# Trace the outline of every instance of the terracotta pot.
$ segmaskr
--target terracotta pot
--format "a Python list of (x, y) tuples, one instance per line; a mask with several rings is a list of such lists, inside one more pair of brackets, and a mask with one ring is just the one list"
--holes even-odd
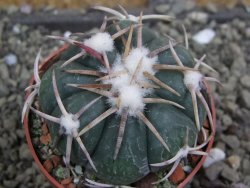
[[(29, 117), (28, 119), (29, 113), (27, 113), (24, 119), (24, 126), (26, 138), (29, 148), (34, 159), (39, 168), (44, 175), (54, 187), (59, 188), (64, 188), (64, 186), (57, 181), (51, 174), (49, 174), (40, 161), (32, 143), (32, 142), (30, 134)], [(177, 167), (177, 169), (170, 178), (173, 182), (179, 183), (177, 187), (177, 188), (181, 188), (185, 186), (187, 183), (191, 181), (194, 176), (202, 166), (206, 157), (207, 156), (202, 156), (204, 157), (199, 157), (196, 161), (197, 163), (194, 169), (187, 175), (186, 174), (183, 178), (184, 171), (180, 168)], [(55, 61), (60, 54), (68, 48), (68, 45), (65, 45), (50, 55), (40, 66), (40, 72), (45, 72)], [(155, 181), (156, 181), (156, 177), (152, 173), (141, 180), (136, 183), (137, 188), (138, 187), (145, 188), (149, 188), (153, 187), (151, 183)], [(216, 114), (214, 100), (210, 91), (209, 85), (208, 87), (207, 85), (209, 97), (209, 101), (211, 110), (214, 123), (214, 131), (216, 128)], [(214, 140), (214, 138), (212, 138), (209, 142), (203, 149), (203, 151), (208, 152), (209, 152), (213, 144)], [(31, 86), (34, 82), (34, 77), (32, 77), (30, 81)], [(30, 94), (30, 90), (26, 94), (25, 99)], [(209, 124), (207, 120), (205, 127), (209, 127)]]

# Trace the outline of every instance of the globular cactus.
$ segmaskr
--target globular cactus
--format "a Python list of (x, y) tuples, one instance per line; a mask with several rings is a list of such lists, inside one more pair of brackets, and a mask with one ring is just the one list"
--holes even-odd
[[(87, 175), (90, 171), (102, 184), (86, 179), (91, 184), (103, 186), (107, 184), (120, 185), (128, 185), (141, 179), (151, 172), (155, 173), (170, 165), (165, 176), (155, 183), (161, 182), (168, 179), (182, 159), (186, 158), (188, 154), (199, 155), (207, 155), (201, 150), (214, 134), (212, 117), (207, 97), (206, 80), (219, 82), (216, 79), (204, 76), (198, 69), (202, 66), (213, 69), (203, 62), (204, 57), (200, 59), (196, 59), (189, 53), (187, 36), (185, 31), (185, 47), (172, 39), (155, 33), (150, 29), (143, 25), (142, 21), (146, 19), (160, 19), (170, 21), (171, 17), (159, 15), (141, 15), (137, 17), (130, 15), (122, 8), (123, 14), (112, 9), (101, 7), (95, 8), (113, 14), (115, 21), (111, 25), (106, 24), (113, 19), (105, 17), (99, 32), (90, 35), (84, 34), (76, 39), (50, 36), (52, 38), (66, 41), (71, 45), (61, 54), (58, 59), (42, 76), (41, 81), (38, 72), (39, 53), (36, 58), (34, 73), (36, 84), (28, 89), (34, 89), (24, 105), (23, 116), (29, 108), (40, 116), (48, 120), (49, 129), (54, 143), (61, 136), (56, 148), (64, 155), (66, 165), (75, 164), (83, 166)], [(30, 106), (38, 93), (41, 111)], [(207, 134), (203, 126), (207, 116), (212, 130)], [(197, 146), (197, 137), (200, 132), (203, 136), (203, 142)]]

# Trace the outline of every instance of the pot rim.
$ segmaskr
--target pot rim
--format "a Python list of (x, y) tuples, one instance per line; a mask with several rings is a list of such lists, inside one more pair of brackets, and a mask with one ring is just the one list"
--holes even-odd
[[(54, 187), (60, 188), (64, 188), (63, 185), (58, 182), (44, 167), (38, 157), (32, 143), (30, 134), (29, 125), (29, 120), (28, 116), (30, 112), (29, 112), (25, 114), (23, 126), (24, 125), (25, 134), (28, 146), (35, 161), (39, 168), (43, 174), (49, 181)], [(68, 44), (65, 44), (55, 51), (44, 60), (39, 67), (42, 71), (46, 71), (54, 62), (53, 61), (57, 58), (59, 54), (66, 50), (69, 46)], [(182, 188), (188, 183), (189, 183), (194, 176), (199, 170), (202, 166), (206, 158), (206, 156), (202, 156), (199, 160), (194, 169), (187, 175), (183, 181), (178, 184), (177, 188)], [(206, 84), (208, 91), (208, 93), (210, 105), (213, 121), (214, 126), (214, 130), (216, 130), (216, 111), (214, 99), (211, 92), (211, 88)], [(213, 145), (214, 141), (214, 134), (213, 136), (206, 146), (205, 152), (209, 152), (211, 149)], [(29, 85), (32, 85), (34, 82), (34, 77), (33, 75), (29, 82)], [(27, 91), (25, 95), (25, 99), (28, 97), (31, 92), (32, 91)]]

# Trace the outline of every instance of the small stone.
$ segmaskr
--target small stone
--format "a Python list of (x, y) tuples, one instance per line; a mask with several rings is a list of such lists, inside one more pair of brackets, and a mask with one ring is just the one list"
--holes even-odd
[(32, 156), (28, 148), (27, 144), (23, 143), (19, 148), (19, 155), (20, 159), (26, 159), (31, 160), (32, 158)]
[(3, 180), (3, 184), (5, 188), (10, 188), (15, 187), (20, 183), (18, 181), (12, 180)]
[(205, 174), (207, 178), (211, 181), (212, 181), (216, 180), (223, 169), (224, 167), (223, 162), (217, 162), (211, 165), (207, 168), (205, 168)]
[(76, 165), (75, 167), (75, 171), (78, 175), (82, 175), (83, 174), (82, 167), (80, 165)]
[(216, 148), (218, 148), (222, 150), (223, 151), (227, 150), (226, 149), (226, 146), (224, 142), (218, 141), (216, 145)]
[(235, 188), (248, 188), (250, 187), (242, 183), (236, 183), (238, 184), (234, 184), (230, 187)]
[(16, 34), (19, 34), (21, 32), (20, 27), (20, 25), (16, 24), (15, 24), (12, 29), (12, 32)]
[(16, 170), (17, 170), (15, 166), (13, 165), (9, 165), (6, 171), (7, 175), (8, 173), (8, 178), (11, 179), (13, 179), (16, 174)]
[(32, 8), (31, 5), (27, 4), (23, 4), (22, 6), (21, 4), (20, 11), (20, 12), (26, 14), (30, 14), (32, 12)]
[(212, 41), (216, 34), (214, 30), (207, 28), (209, 29), (205, 29), (200, 31), (194, 35), (192, 39), (199, 44), (208, 44)]
[(241, 158), (237, 155), (233, 155), (229, 157), (228, 156), (227, 161), (230, 166), (231, 167), (236, 170), (240, 167)]
[(228, 127), (229, 126), (233, 123), (232, 119), (229, 115), (225, 115), (222, 117), (222, 121), (223, 125), (224, 126)]
[(182, 182), (185, 178), (186, 176), (184, 170), (183, 170), (181, 165), (178, 165), (174, 172), (172, 174), (169, 178), (170, 181), (176, 184)]
[(230, 113), (234, 113), (239, 107), (236, 103), (235, 105), (235, 102), (229, 101), (225, 101), (226, 110), (227, 109), (228, 109)]
[(25, 66), (22, 66), (21, 70), (20, 77), (21, 80), (25, 80), (25, 81), (29, 79), (30, 77), (30, 73)]
[(40, 142), (45, 145), (48, 145), (51, 141), (51, 135), (49, 134), (45, 135), (42, 135), (40, 138)]
[(240, 80), (241, 83), (244, 87), (249, 88), (250, 88), (250, 76), (248, 75), (244, 75)]
[(169, 9), (170, 9), (170, 5), (166, 4), (159, 4), (161, 5), (158, 5), (155, 7), (155, 11), (160, 14), (163, 14), (168, 13)]
[(52, 164), (51, 160), (48, 160), (44, 161), (43, 165), (46, 170), (50, 173), (51, 172), (53, 168), (53, 164)]
[(16, 118), (13, 117), (15, 117), (13, 113), (13, 116), (8, 117), (3, 119), (3, 127), (7, 130), (14, 131), (16, 128), (17, 122)]
[(249, 27), (247, 28), (246, 29), (245, 33), (248, 39), (249, 37), (250, 39), (250, 27)]
[(240, 97), (241, 96), (242, 105), (247, 108), (250, 109), (250, 92), (247, 90), (242, 90), (241, 93)]
[(250, 142), (248, 141), (249, 142), (243, 141), (242, 140), (241, 144), (244, 149), (248, 152), (250, 153)]
[(226, 135), (221, 135), (221, 139), (226, 143), (226, 145), (233, 149), (238, 148), (240, 146), (240, 142), (237, 136), (233, 135), (228, 135), (224, 136)]
[(10, 66), (12, 66), (16, 64), (17, 64), (17, 56), (14, 54), (9, 54), (5, 56), (4, 59), (6, 64)]
[(209, 12), (214, 13), (218, 12), (218, 9), (216, 5), (212, 3), (207, 3), (206, 7)]
[(72, 183), (70, 183), (65, 187), (68, 188), (76, 188), (76, 184)]
[(8, 145), (8, 140), (4, 138), (0, 137), (0, 147), (1, 149), (5, 149)]
[(171, 8), (172, 8), (171, 11), (172, 12), (176, 15), (180, 14), (186, 11), (192, 10), (195, 6), (195, 2), (193, 1), (185, 1), (185, 2), (182, 0), (176, 0), (172, 2), (174, 3), (173, 4)]
[(72, 182), (72, 178), (70, 177), (63, 179), (61, 182), (62, 185), (67, 185), (71, 183)]
[(188, 18), (189, 18), (194, 21), (200, 23), (207, 23), (208, 19), (208, 14), (204, 12), (200, 12), (197, 11), (193, 12), (192, 12), (188, 14)]
[(4, 80), (8, 79), (9, 77), (9, 73), (7, 65), (3, 63), (0, 63), (0, 77)]
[(250, 167), (249, 169), (250, 165), (250, 160), (245, 158), (244, 158), (242, 162), (243, 173), (245, 174), (249, 174), (250, 176)]
[(74, 185), (75, 184), (78, 184), (80, 180), (80, 178), (79, 177), (75, 177), (73, 180)]
[(1, 79), (0, 80), (0, 98), (8, 96), (10, 92), (9, 89)]
[(249, 188), (250, 184), (250, 175), (246, 176), (245, 176), (243, 181)]
[(221, 176), (231, 182), (235, 182), (239, 181), (239, 174), (233, 169), (226, 165), (225, 165), (221, 173)]
[(231, 69), (232, 74), (236, 76), (236, 77), (240, 77), (245, 74), (246, 69), (247, 65), (247, 64), (243, 56), (239, 56), (235, 58), (233, 63), (230, 69)]
[(54, 154), (51, 158), (51, 160), (53, 164), (54, 167), (56, 167), (60, 164), (61, 160), (59, 156), (55, 155)]
[(217, 162), (225, 159), (225, 152), (222, 150), (218, 148), (212, 148), (209, 152), (203, 164), (203, 167), (206, 168), (213, 164), (214, 163), (216, 163)]

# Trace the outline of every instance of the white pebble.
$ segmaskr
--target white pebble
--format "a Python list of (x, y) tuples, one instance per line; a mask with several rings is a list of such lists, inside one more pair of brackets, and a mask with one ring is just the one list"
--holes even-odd
[(78, 184), (80, 180), (80, 178), (79, 177), (75, 177), (73, 181), (74, 184)]
[(4, 59), (6, 64), (10, 66), (17, 64), (17, 56), (14, 54), (9, 54), (5, 56)]
[(20, 26), (18, 25), (14, 25), (12, 29), (13, 33), (18, 34), (22, 31), (20, 31)]
[(83, 174), (82, 167), (80, 165), (76, 165), (75, 167), (75, 171), (78, 175), (82, 175)]
[(214, 30), (210, 29), (205, 29), (198, 32), (198, 33), (193, 36), (193, 40), (198, 43), (201, 44), (207, 44), (211, 42), (215, 36), (216, 34)]
[(218, 148), (212, 148), (208, 154), (204, 163), (203, 166), (205, 168), (209, 167), (211, 164), (212, 166), (212, 164), (225, 159), (225, 152), (222, 150)]
[(30, 14), (32, 12), (32, 8), (31, 5), (27, 4), (23, 4), (22, 6), (21, 4), (20, 11), (20, 12), (26, 14)]

